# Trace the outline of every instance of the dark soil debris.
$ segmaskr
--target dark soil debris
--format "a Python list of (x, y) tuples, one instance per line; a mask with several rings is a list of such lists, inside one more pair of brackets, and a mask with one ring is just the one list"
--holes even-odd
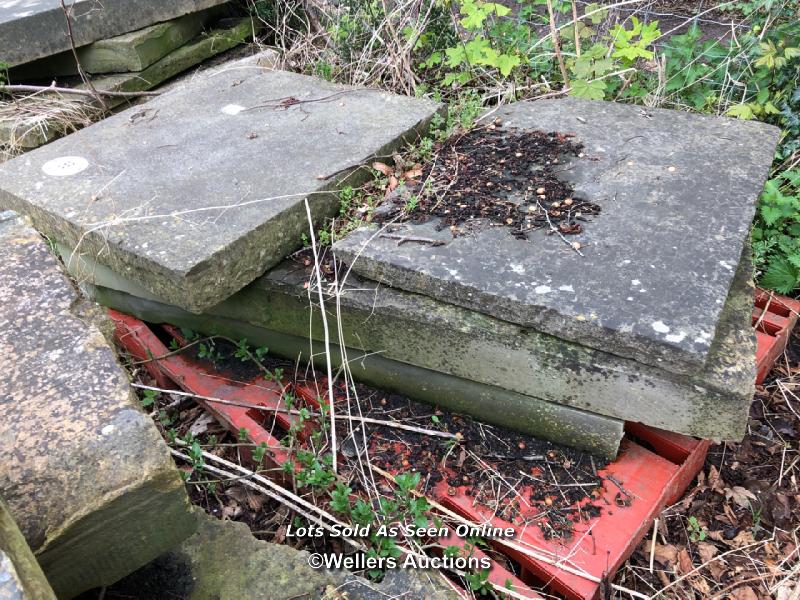
[(515, 238), (527, 239), (530, 232), (544, 228), (566, 235), (580, 234), (589, 217), (599, 214), (600, 206), (575, 196), (573, 187), (559, 175), (565, 170), (564, 155), (583, 156), (583, 146), (569, 134), (510, 128), (504, 129), (501, 123), (496, 122), (490, 125), (455, 134), (441, 144), (435, 161), (425, 167), (420, 180), (426, 182), (422, 192), (413, 200), (404, 199), (403, 205), (387, 212), (383, 220), (403, 218), (418, 222), (434, 217), (440, 217), (439, 229), (449, 228), (455, 237), (473, 231), (478, 224), (507, 227)]

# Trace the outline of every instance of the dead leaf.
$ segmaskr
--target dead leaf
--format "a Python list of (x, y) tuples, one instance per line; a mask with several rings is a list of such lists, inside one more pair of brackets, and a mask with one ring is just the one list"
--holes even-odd
[(693, 589), (700, 593), (700, 598), (707, 598), (711, 597), (711, 590), (709, 585), (707, 581), (704, 577), (696, 575), (688, 578), (689, 583)]
[(195, 437), (199, 436), (203, 434), (208, 430), (208, 426), (215, 421), (213, 417), (209, 413), (204, 413), (190, 426), (189, 432)]
[(733, 600), (759, 600), (758, 596), (753, 589), (749, 586), (745, 586), (734, 589), (730, 593), (730, 595)]
[(673, 544), (663, 545), (656, 543), (654, 549), (654, 559), (661, 564), (666, 566), (670, 569), (673, 569), (676, 562), (677, 562), (678, 550)]
[(726, 488), (725, 491), (726, 498), (734, 501), (738, 505), (743, 508), (748, 509), (752, 506), (750, 501), (757, 501), (757, 497), (752, 492), (741, 486), (734, 486), (731, 488)]
[(707, 565), (706, 569), (711, 575), (717, 583), (722, 582), (722, 576), (726, 573), (726, 568), (722, 561), (713, 561)]
[(399, 183), (398, 179), (394, 176), (392, 174), (389, 178), (389, 179), (386, 192), (388, 193), (394, 190), (398, 187)]
[(699, 542), (697, 545), (697, 551), (699, 556), (703, 563), (709, 562), (718, 552), (717, 547), (712, 544), (705, 542)]
[(784, 582), (780, 584), (775, 593), (775, 600), (791, 600), (794, 589), (798, 586), (800, 586), (800, 583), (795, 584), (794, 586), (789, 582)]
[(708, 484), (710, 488), (714, 491), (721, 493), (723, 492), (725, 487), (723, 482), (720, 476), (718, 469), (712, 465), (709, 469), (708, 480)]
[(734, 548), (739, 548), (755, 543), (754, 536), (750, 530), (741, 530), (731, 541), (725, 541), (728, 545)]
[(691, 559), (686, 548), (682, 548), (678, 553), (678, 562), (680, 569), (683, 574), (687, 574), (693, 570), (693, 564)]
[(423, 173), (422, 169), (415, 168), (407, 171), (402, 175), (405, 180), (412, 180), (421, 177)]
[(393, 173), (393, 169), (384, 163), (376, 161), (372, 164), (372, 168), (378, 171), (384, 175), (388, 177)]

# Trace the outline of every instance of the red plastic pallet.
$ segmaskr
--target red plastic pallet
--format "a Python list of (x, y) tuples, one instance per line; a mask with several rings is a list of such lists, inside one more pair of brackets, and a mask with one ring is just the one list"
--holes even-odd
[[(599, 517), (586, 519), (576, 524), (574, 535), (568, 540), (547, 540), (535, 525), (517, 528), (517, 542), (555, 559), (556, 564), (550, 564), (497, 544), (492, 549), (507, 556), (509, 565), (516, 564), (515, 573), (499, 563), (492, 567), (489, 578), (498, 585), (509, 583), (516, 594), (531, 599), (542, 598), (534, 589), (542, 589), (573, 600), (590, 600), (598, 597), (602, 585), (590, 579), (609, 580), (650, 529), (654, 517), (665, 507), (679, 499), (702, 465), (710, 443), (636, 424), (629, 424), (619, 457), (602, 471), (605, 480), (600, 497), (607, 505)], [(110, 310), (119, 343), (140, 360), (160, 385), (174, 384), (188, 392), (209, 398), (219, 398), (235, 404), (223, 404), (206, 399), (197, 399), (234, 433), (246, 428), (253, 443), (264, 442), (268, 448), (267, 459), (277, 468), (289, 457), (271, 432), (272, 420), (265, 420), (265, 413), (252, 407), (278, 408), (282, 402), (281, 385), (260, 379), (243, 382), (181, 355), (169, 355), (169, 350), (149, 326), (135, 318)], [(497, 527), (512, 526), (478, 506), (464, 493), (467, 487), (452, 489), (444, 479), (429, 494), (447, 508), (476, 523), (490, 522)], [(326, 389), (322, 381), (315, 388), (295, 386), (294, 393), (313, 405), (319, 401), (318, 389)], [(275, 418), (274, 426), (286, 430), (292, 423), (291, 416), (284, 413), (271, 413)], [(558, 564), (566, 565), (568, 572)]]
[(757, 343), (757, 370), (756, 383), (761, 384), (772, 368), (775, 362), (784, 351), (800, 313), (800, 302), (796, 300), (757, 288), (755, 298), (755, 305), (752, 317), (753, 325), (756, 329)]

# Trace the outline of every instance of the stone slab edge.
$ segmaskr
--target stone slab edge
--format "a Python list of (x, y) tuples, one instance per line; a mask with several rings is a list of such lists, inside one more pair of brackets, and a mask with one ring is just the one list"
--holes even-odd
[[(733, 290), (726, 304), (708, 366), (691, 376), (682, 376), (585, 347), (413, 293), (382, 287), (350, 275), (351, 288), (339, 298), (346, 345), (353, 351), (379, 352), (382, 357), (498, 389), (619, 419), (638, 421), (661, 428), (710, 439), (740, 439), (744, 435), (749, 407), (754, 393), (755, 365), (755, 337), (749, 321), (753, 295), (749, 244), (744, 252)], [(285, 262), (208, 312), (215, 316), (302, 338), (308, 335), (309, 322), (308, 293), (296, 266)], [(98, 264), (75, 256), (62, 247), (62, 255), (80, 281), (90, 281), (165, 305), (158, 297)], [(313, 320), (311, 334), (317, 341), (324, 339), (318, 318)], [(179, 318), (171, 309), (161, 308), (161, 317)], [(100, 303), (112, 301), (106, 296)], [(157, 309), (149, 317), (160, 315)]]
[[(74, 45), (78, 47), (106, 38), (118, 35), (193, 12), (197, 12), (223, 3), (225, 0), (188, 0), (164, 2), (160, 0), (139, 1), (134, 9), (128, 0), (104, 0), (101, 11), (93, 0), (84, 0), (71, 3)], [(59, 4), (52, 1), (52, 8), (34, 13), (26, 17), (0, 22), (0, 51), (3, 60), (11, 67), (69, 50), (70, 46), (65, 16)], [(49, 32), (46, 36), (41, 32)]]
[[(346, 348), (347, 358), (354, 378), (359, 381), (453, 411), (471, 415), (480, 420), (588, 451), (607, 458), (615, 458), (623, 435), (623, 421), (544, 401), (510, 391), (393, 360), (354, 348)], [(272, 353), (291, 360), (307, 361), (310, 353), (318, 367), (325, 367), (325, 359), (320, 353), (320, 345), (313, 346), (312, 352), (307, 338), (267, 329), (242, 321), (211, 314), (198, 315), (153, 299), (147, 299), (115, 289), (84, 282), (81, 286), (99, 303), (152, 323), (167, 323), (211, 334), (223, 334), (234, 339), (247, 339), (250, 343), (268, 347)], [(339, 347), (331, 347), (331, 359), (336, 368), (343, 363)], [(117, 276), (101, 265), (97, 265), (94, 280), (98, 281), (98, 274)], [(117, 282), (114, 287), (123, 287)]]
[[(23, 600), (55, 600), (56, 597), (41, 568), (29, 547), (12, 516), (8, 507), (4, 500), (0, 497), (0, 558), (4, 553), (10, 559), (23, 594)], [(1, 583), (0, 585), (0, 597), (3, 597)]]

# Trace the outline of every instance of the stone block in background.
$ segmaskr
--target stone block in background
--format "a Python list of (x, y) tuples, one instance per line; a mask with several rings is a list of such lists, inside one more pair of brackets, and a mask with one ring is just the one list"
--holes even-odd
[[(214, 7), (204, 11), (188, 14), (181, 17), (109, 38), (100, 40), (77, 49), (78, 58), (84, 71), (89, 74), (124, 73), (141, 71), (196, 37), (217, 18), (226, 13), (221, 7)], [(74, 55), (71, 50), (60, 54), (42, 59), (9, 70), (9, 80), (14, 83), (32, 80), (51, 80), (55, 77), (79, 75)]]
[[(48, 104), (36, 97), (0, 103), (0, 163), (23, 150), (30, 150), (89, 124), (103, 113), (93, 97), (64, 95), (59, 105)], [(192, 40), (141, 71), (96, 77), (92, 81), (96, 89), (112, 91), (132, 92), (149, 90), (208, 59), (234, 47), (249, 38), (252, 33), (252, 28), (249, 18), (221, 23), (218, 27)], [(109, 97), (105, 100), (109, 108), (118, 107), (129, 100)], [(273, 51), (266, 51), (274, 57), (272, 63), (261, 65), (269, 68), (278, 61)], [(9, 156), (4, 157), (1, 147), (6, 145)], [(78, 89), (85, 89), (85, 85), (79, 84)]]
[(85, 304), (39, 235), (15, 218), (0, 222), (0, 455), (0, 491), (58, 597), (68, 598), (90, 588), (106, 585), (128, 574), (189, 536), (195, 525), (183, 484), (165, 443), (150, 418), (141, 411), (130, 387), (128, 377), (100, 329), (108, 325), (97, 308)]
[[(0, 0), (0, 58), (12, 67), (66, 51), (71, 49), (66, 19), (59, 0)], [(71, 12), (74, 46), (80, 47), (98, 40), (115, 36), (187, 14), (197, 12), (223, 3), (227, 0), (138, 0), (134, 3), (127, 0), (72, 0), (66, 3)]]

